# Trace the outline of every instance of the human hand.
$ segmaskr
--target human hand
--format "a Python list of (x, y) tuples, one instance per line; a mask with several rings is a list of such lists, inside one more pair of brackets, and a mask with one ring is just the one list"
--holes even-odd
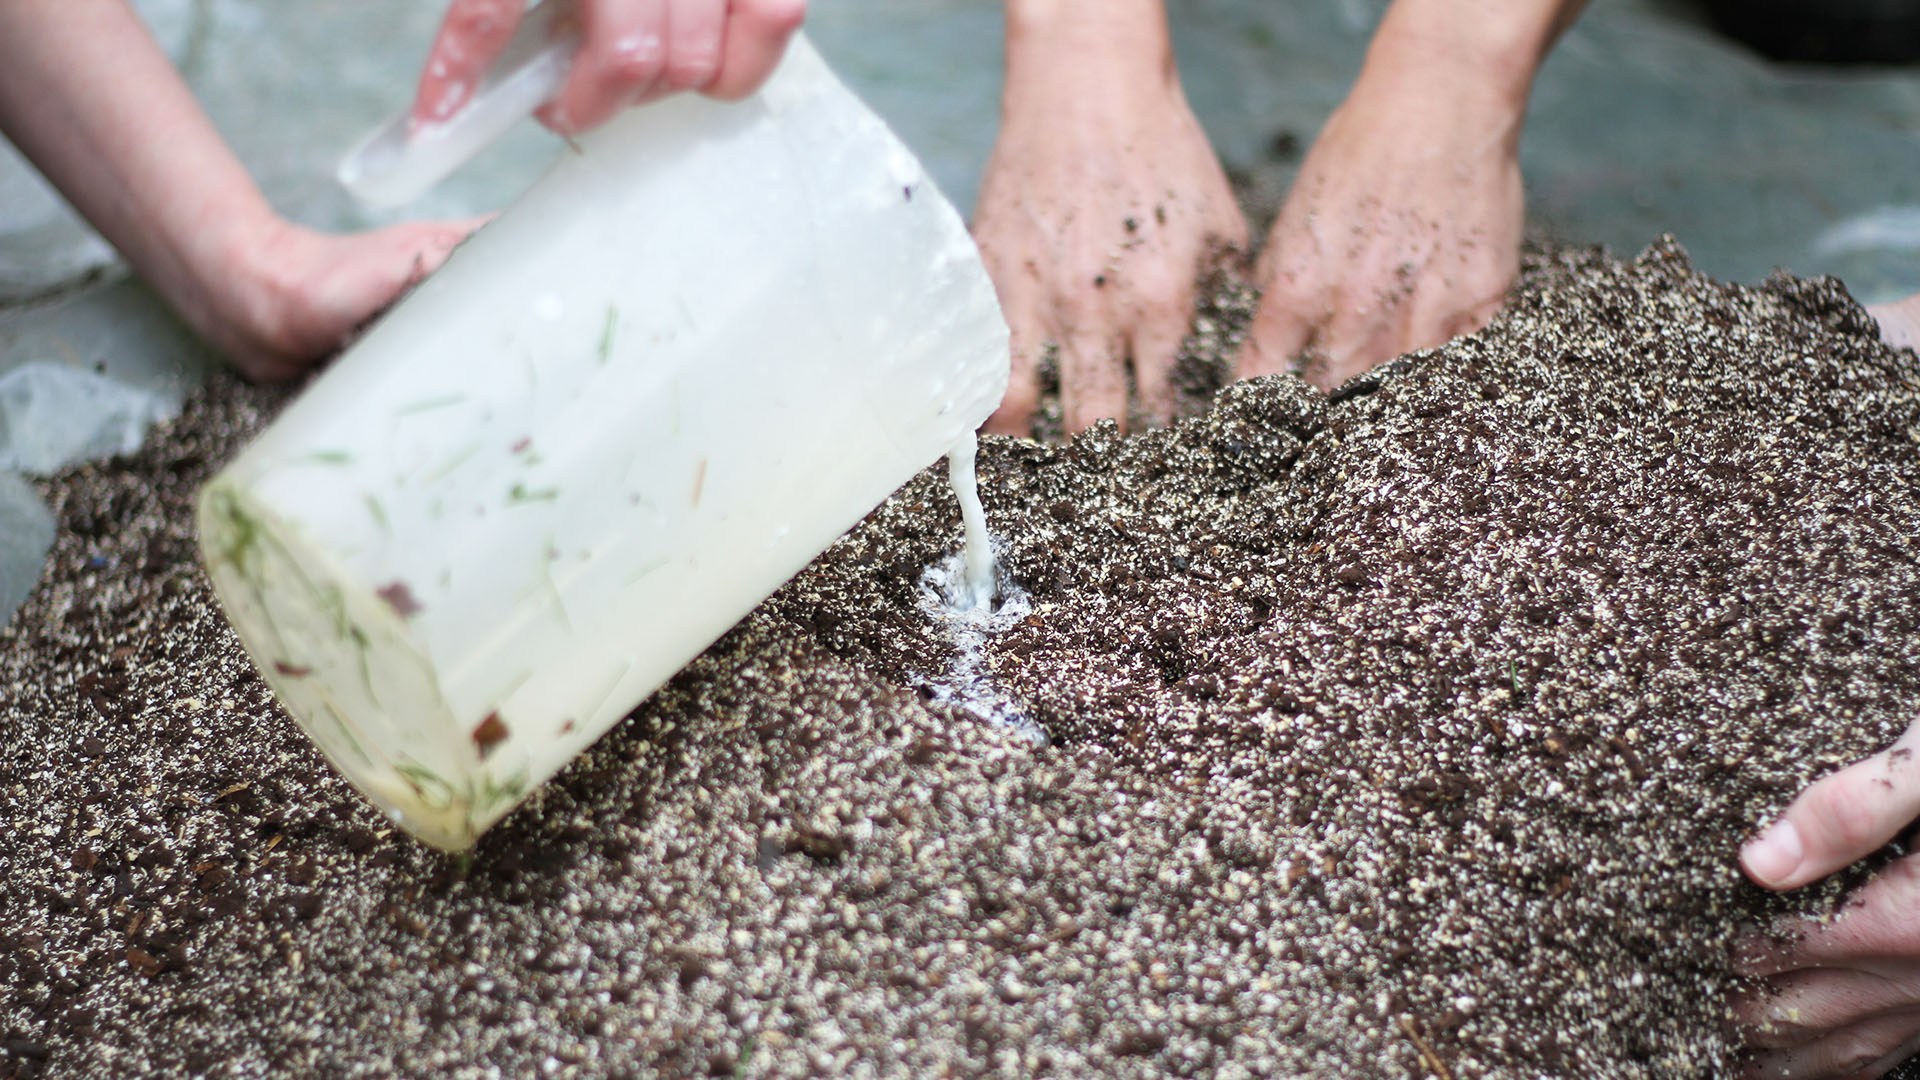
[[(1746, 943), (1738, 969), (1768, 982), (1764, 991), (1739, 999), (1735, 1007), (1756, 1053), (1747, 1066), (1746, 1077), (1814, 1080), (1878, 1078), (1920, 1050), (1920, 854), (1896, 859), (1846, 902), (1846, 907), (1831, 923), (1803, 925), (1797, 941), (1784, 948), (1762, 939)], [(1744, 847), (1741, 858), (1746, 874), (1764, 887), (1783, 891), (1807, 884), (1879, 850), (1913, 825), (1920, 812), (1920, 723), (1914, 724), (1892, 748), (1812, 784), (1771, 827)]]
[(1394, 26), (1383, 25), (1362, 75), (1317, 138), (1271, 232), (1257, 275), (1263, 297), (1240, 358), (1239, 375), (1282, 372), (1304, 358), (1304, 376), (1324, 390), (1406, 351), (1433, 346), (1484, 325), (1498, 307), (1517, 271), (1525, 197), (1517, 155), (1526, 91), (1482, 86), (1457, 67), (1446, 71), (1427, 50), (1392, 50)]
[(987, 431), (1028, 436), (1039, 391), (1038, 364), (1047, 343), (1058, 344), (1064, 424), (1071, 433), (1109, 416), (1127, 425), (1129, 361), (1143, 410), (1158, 420), (1172, 415), (1174, 358), (1189, 329), (1201, 263), (1218, 246), (1244, 247), (1247, 230), (1226, 177), (1181, 91), (1158, 0), (1125, 0), (1109, 5), (1068, 5), (1033, 18), (1022, 3), (1009, 3), (1008, 61), (1002, 126), (984, 176), (972, 227), (1012, 331), (1013, 370), (1006, 398), (986, 424)]
[(352, 236), (332, 236), (296, 227), (276, 214), (135, 14), (120, 0), (69, 0), (60, 4), (0, 4), (0, 126), (186, 322), (255, 379), (288, 378), (339, 347), (353, 331), (439, 265), (475, 222), (406, 225)]
[[(806, 0), (580, 0), (575, 14), (582, 40), (560, 94), (537, 114), (546, 125), (561, 134), (574, 134), (602, 124), (620, 109), (680, 91), (695, 91), (722, 99), (745, 98), (760, 86), (773, 71), (805, 14)], [(432, 46), (420, 83), (412, 116), (418, 124), (445, 120), (461, 108), (512, 37), (523, 14), (524, 0), (453, 0)]]
[(1882, 305), (1869, 305), (1868, 310), (1878, 323), (1883, 341), (1896, 348), (1911, 348), (1920, 349), (1920, 292), (1898, 301)]
[(1525, 200), (1516, 152), (1533, 75), (1556, 37), (1578, 14), (1585, 0), (1529, 0), (1493, 5), (1464, 0), (1395, 0), (1375, 34), (1356, 85), (1319, 134), (1275, 224), (1257, 274), (1263, 297), (1238, 363), (1241, 377), (1278, 372), (1304, 359), (1306, 377), (1324, 390), (1408, 350), (1433, 346), (1484, 325), (1503, 300), (1517, 269)]
[(1517, 156), (1520, 111), (1456, 109), (1426, 87), (1386, 88), (1363, 82), (1332, 116), (1312, 148), (1274, 226), (1257, 274), (1263, 297), (1238, 366), (1243, 377), (1287, 370), (1303, 358), (1305, 378), (1325, 390), (1404, 352), (1437, 345), (1483, 326), (1500, 304), (1517, 270), (1524, 198)]
[(358, 234), (332, 235), (302, 228), (273, 217), (232, 240), (222, 279), (200, 290), (205, 300), (179, 304), (182, 314), (246, 376), (257, 381), (278, 381), (300, 375), (319, 359), (338, 350), (353, 333), (441, 265), (478, 222), (410, 223)]

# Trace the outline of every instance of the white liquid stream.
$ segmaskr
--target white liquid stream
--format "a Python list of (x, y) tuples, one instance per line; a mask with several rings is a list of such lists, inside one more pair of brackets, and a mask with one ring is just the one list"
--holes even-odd
[(949, 478), (962, 509), (965, 532), (964, 548), (925, 570), (919, 583), (920, 605), (956, 647), (949, 670), (933, 678), (915, 675), (931, 693), (931, 701), (962, 710), (1005, 729), (1035, 745), (1048, 746), (1047, 732), (1026, 714), (1021, 705), (993, 684), (987, 672), (987, 639), (1012, 628), (1031, 613), (1031, 599), (1016, 583), (1008, 582), (1003, 590), (997, 587), (994, 556), (976, 483), (977, 438), (969, 435), (949, 453)]
[(991, 607), (995, 591), (994, 560), (981, 501), (978, 492), (976, 467), (978, 446), (977, 435), (970, 434), (949, 452), (949, 477), (961, 509), (964, 528), (964, 574), (961, 591), (965, 594), (953, 598), (961, 607)]

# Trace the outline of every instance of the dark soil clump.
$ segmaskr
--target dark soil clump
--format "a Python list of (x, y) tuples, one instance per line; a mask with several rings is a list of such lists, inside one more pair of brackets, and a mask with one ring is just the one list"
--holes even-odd
[(387, 830), (278, 712), (215, 610), (189, 544), (191, 491), (276, 404), (270, 395), (224, 383), (140, 455), (65, 475), (47, 486), (64, 527), (49, 579), (0, 640), (0, 1076), (426, 1076), (873, 1075), (1382, 1076), (1720, 1077), (1732, 1074), (1726, 951), (1740, 924), (1833, 908), (1840, 883), (1778, 899), (1742, 882), (1736, 845), (1811, 778), (1882, 747), (1920, 712), (1920, 367), (1878, 344), (1872, 322), (1834, 282), (1779, 279), (1754, 290), (1707, 282), (1665, 243), (1626, 266), (1589, 254), (1535, 261), (1514, 303), (1488, 330), (1320, 395), (1289, 376), (1235, 385), (1204, 416), (1126, 440), (1105, 424), (1062, 447), (988, 438), (980, 462), (989, 519), (1032, 612), (986, 645), (990, 682), (1053, 737), (1042, 751), (937, 700), (956, 651), (917, 584), (957, 544), (959, 518), (939, 467), (919, 477), (484, 840), (471, 862), (447, 860)]

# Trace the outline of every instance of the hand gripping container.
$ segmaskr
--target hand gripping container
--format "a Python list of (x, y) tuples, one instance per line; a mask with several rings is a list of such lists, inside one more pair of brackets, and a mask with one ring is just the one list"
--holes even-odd
[(442, 850), (462, 850), (906, 480), (972, 434), (1002, 398), (1008, 375), (1007, 330), (966, 227), (907, 150), (799, 37), (760, 94), (736, 105), (687, 96), (629, 112), (589, 136), (335, 363), (203, 489), (197, 510), (202, 554), (227, 616), (274, 692), (340, 772), (403, 827)]

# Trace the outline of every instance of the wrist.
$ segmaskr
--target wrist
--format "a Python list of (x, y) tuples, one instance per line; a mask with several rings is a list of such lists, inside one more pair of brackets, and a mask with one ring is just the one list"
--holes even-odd
[(1517, 115), (1523, 113), (1536, 71), (1556, 38), (1583, 5), (1583, 0), (1394, 0), (1368, 49), (1360, 78), (1375, 84), (1401, 84), (1420, 88), (1415, 92), (1457, 99), (1461, 105), (1498, 109)]
[(1103, 97), (1147, 86), (1156, 87), (1178, 83), (1162, 0), (1106, 0), (1094, 5), (1081, 0), (1006, 0), (1006, 62), (1008, 89), (1040, 82), (1068, 86), (1082, 96)]
[(188, 323), (232, 359), (254, 350), (259, 341), (273, 337), (274, 282), (281, 271), (276, 252), (283, 255), (291, 225), (278, 216), (262, 198), (232, 212), (204, 222), (204, 229), (183, 240), (173, 251), (181, 271), (159, 287)]

